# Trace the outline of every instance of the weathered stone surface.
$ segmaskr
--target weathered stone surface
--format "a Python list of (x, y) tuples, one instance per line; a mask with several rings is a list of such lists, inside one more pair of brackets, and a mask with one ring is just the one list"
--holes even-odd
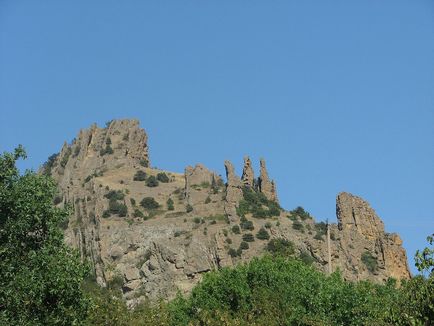
[(337, 195), (336, 210), (338, 221), (338, 228), (341, 232), (340, 241), (340, 245), (345, 256), (345, 259), (339, 263), (346, 266), (342, 270), (347, 278), (353, 279), (354, 275), (347, 275), (350, 268), (357, 271), (356, 279), (372, 278), (368, 269), (361, 259), (364, 253), (368, 251), (377, 262), (376, 279), (384, 280), (389, 277), (393, 277), (399, 279), (405, 279), (411, 276), (407, 263), (407, 259), (405, 251), (402, 247), (402, 242), (398, 235), (385, 233), (384, 224), (367, 202), (361, 198), (345, 192), (343, 192)]
[(259, 187), (260, 191), (265, 195), (267, 199), (274, 201), (278, 201), (276, 189), (276, 184), (275, 186), (274, 181), (270, 181), (266, 167), (265, 161), (262, 157), (260, 160), (260, 168)]
[[(236, 175), (232, 163), (225, 161), (226, 187), (220, 177), (200, 164), (187, 168), (183, 174), (146, 167), (149, 162), (147, 136), (135, 120), (111, 121), (106, 128), (99, 128), (95, 125), (80, 131), (78, 137), (69, 145), (65, 143), (52, 165), (50, 172), (59, 185), (60, 206), (69, 203), (74, 207), (64, 234), (66, 242), (80, 251), (81, 255), (90, 261), (99, 284), (104, 285), (115, 277), (121, 276), (124, 281), (122, 288), (124, 296), (130, 306), (137, 304), (144, 296), (152, 299), (171, 298), (179, 291), (186, 293), (201, 280), (203, 274), (214, 269), (244, 262), (264, 253), (266, 242), (254, 241), (241, 257), (229, 257), (229, 248), (238, 249), (243, 235), (232, 232), (232, 227), (240, 222), (236, 212), (239, 201), (243, 198), (242, 187), (252, 185), (256, 189), (251, 161), (246, 158), (242, 180)], [(384, 233), (383, 223), (365, 201), (352, 195), (343, 193), (338, 196), (337, 205), (339, 225), (331, 224), (332, 235), (331, 252), (333, 270), (340, 268), (344, 276), (349, 280), (368, 279), (381, 282), (389, 277), (406, 278), (410, 276), (401, 239), (397, 235)], [(327, 248), (325, 240), (314, 239), (315, 233), (299, 232), (293, 228), (293, 221), (287, 218), (288, 212), (283, 212), (277, 220), (247, 217), (257, 231), (268, 222), (272, 226), (268, 229), (272, 238), (284, 238), (294, 243), (298, 253), (307, 253), (315, 258), (314, 265), (321, 270), (327, 271)], [(264, 163), (261, 159), (260, 190), (271, 200), (277, 200), (276, 186), (269, 178)], [(117, 202), (127, 206), (126, 217), (108, 213), (109, 200), (106, 196), (113, 190), (121, 193), (123, 198)], [(145, 181), (134, 180), (134, 176), (139, 170), (151, 177), (165, 172), (170, 182), (161, 182), (155, 187), (147, 187)], [(378, 267), (374, 273), (369, 272), (360, 259), (365, 250), (377, 259)], [(139, 204), (144, 197), (152, 197), (160, 206), (157, 210), (149, 211)], [(314, 219), (303, 220), (306, 229), (315, 230)], [(167, 201), (169, 197), (173, 202), (173, 210), (168, 210)], [(193, 212), (186, 212), (187, 203), (193, 206)], [(147, 219), (134, 214), (138, 209)], [(232, 222), (229, 226), (226, 217)]]
[(231, 162), (226, 160), (225, 162), (225, 166), (227, 182), (225, 202), (225, 212), (228, 216), (231, 221), (237, 221), (236, 209), (240, 201), (243, 197), (242, 188), (242, 183), (239, 177), (235, 173), (234, 168)]
[(250, 158), (247, 156), (245, 156), (244, 159), (244, 164), (242, 176), (241, 180), (242, 180), (243, 185), (248, 187), (253, 188), (254, 186), (254, 172), (252, 167)]

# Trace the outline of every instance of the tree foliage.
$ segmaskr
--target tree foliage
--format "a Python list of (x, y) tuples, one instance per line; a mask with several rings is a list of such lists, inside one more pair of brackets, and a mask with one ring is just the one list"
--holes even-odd
[(0, 156), (0, 325), (67, 325), (78, 324), (85, 319), (89, 306), (89, 302), (85, 297), (80, 287), (87, 270), (81, 263), (78, 254), (65, 246), (62, 233), (58, 225), (68, 217), (68, 211), (53, 207), (53, 201), (56, 191), (53, 180), (43, 175), (38, 175), (28, 170), (21, 176), (16, 166), (17, 159), (26, 157), (24, 149), (20, 146), (12, 153), (5, 153)]

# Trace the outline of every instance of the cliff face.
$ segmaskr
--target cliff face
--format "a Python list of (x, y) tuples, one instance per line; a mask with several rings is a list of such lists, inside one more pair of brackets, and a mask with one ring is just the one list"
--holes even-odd
[[(260, 177), (255, 179), (250, 159), (246, 157), (242, 178), (238, 177), (231, 162), (225, 161), (226, 180), (200, 164), (186, 168), (183, 174), (165, 171), (150, 167), (146, 134), (135, 120), (111, 121), (104, 129), (94, 125), (86, 130), (81, 130), (78, 136), (70, 145), (65, 144), (57, 157), (52, 157), (42, 169), (59, 183), (58, 205), (72, 204), (73, 213), (65, 230), (66, 241), (91, 261), (98, 283), (104, 285), (114, 280), (121, 282), (125, 297), (132, 306), (147, 296), (152, 299), (173, 297), (177, 291), (188, 292), (199, 281), (204, 273), (213, 269), (233, 265), (264, 253), (268, 240), (254, 239), (247, 249), (234, 253), (248, 233), (256, 234), (262, 227), (269, 231), (270, 238), (283, 238), (294, 242), (298, 254), (311, 257), (318, 268), (326, 271), (328, 267), (328, 253), (323, 224), (317, 224), (310, 216), (278, 209), (272, 213), (267, 207), (279, 207), (275, 184), (269, 179), (264, 160), (261, 160)], [(348, 280), (367, 279), (384, 282), (388, 277), (409, 278), (406, 255), (398, 235), (384, 233), (383, 223), (364, 200), (346, 193), (340, 193), (337, 199), (338, 225), (331, 225), (331, 244), (332, 270), (339, 268)], [(243, 192), (250, 188), (251, 195), (261, 199), (260, 213), (240, 210), (248, 201)], [(239, 233), (234, 226), (241, 226)]]

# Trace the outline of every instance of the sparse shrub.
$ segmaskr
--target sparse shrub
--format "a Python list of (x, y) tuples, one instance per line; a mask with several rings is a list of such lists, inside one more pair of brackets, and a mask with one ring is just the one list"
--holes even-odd
[(134, 198), (130, 198), (130, 202), (132, 206), (135, 206), (136, 204), (136, 200)]
[(109, 137), (107, 137), (106, 141), (106, 145), (111, 145), (112, 143), (111, 138)]
[(110, 190), (104, 197), (110, 200), (123, 200), (125, 196), (122, 192), (123, 191), (117, 190)]
[(106, 147), (100, 150), (100, 155), (103, 156), (107, 154), (109, 154), (109, 155), (114, 153), (114, 152), (110, 145), (106, 145)]
[(202, 182), (200, 185), (202, 188), (209, 188), (210, 187), (210, 183), (207, 181)]
[(267, 240), (271, 237), (270, 236), (268, 232), (265, 228), (261, 228), (256, 235), (256, 239), (257, 238), (261, 240)]
[(377, 271), (378, 265), (377, 259), (370, 253), (370, 252), (366, 251), (362, 254), (361, 259), (362, 261), (365, 265), (369, 271), (369, 272), (373, 273)]
[(301, 232), (304, 232), (304, 228), (303, 224), (299, 221), (294, 221), (292, 226), (293, 228), (294, 229)]
[(167, 204), (167, 208), (169, 211), (173, 211), (174, 209), (174, 201), (170, 198), (169, 197), (166, 203)]
[(304, 251), (302, 251), (299, 257), (301, 261), (307, 265), (312, 265), (315, 260), (308, 252)]
[(290, 212), (290, 213), (293, 217), (294, 215), (300, 217), (301, 220), (311, 219), (312, 218), (308, 212), (304, 210), (304, 208), (300, 206), (298, 206), (298, 207), (291, 211)]
[(230, 238), (226, 238), (225, 242), (229, 244), (232, 244), (232, 239)]
[(321, 241), (324, 241), (323, 235), (317, 232), (314, 237), (314, 239)]
[(105, 218), (111, 217), (109, 216), (111, 215), (109, 210), (105, 210), (103, 213), (102, 217)]
[(141, 170), (138, 170), (135, 174), (133, 178), (134, 181), (145, 181), (147, 176), (145, 172)]
[(116, 214), (120, 216), (121, 217), (125, 217), (127, 214), (127, 207), (125, 204), (117, 202), (116, 200), (110, 200), (109, 203), (109, 210), (111, 214)]
[(228, 252), (228, 254), (232, 257), (237, 257), (239, 255), (237, 251), (235, 249), (231, 248), (230, 248)]
[(168, 176), (163, 172), (161, 172), (157, 174), (157, 180), (163, 183), (168, 183), (170, 181)]
[(154, 176), (149, 176), (147, 180), (146, 181), (146, 186), (151, 187), (156, 187), (160, 184), (159, 183), (156, 177)]
[(43, 174), (50, 176), (51, 175), (51, 171), (54, 166), (56, 166), (57, 162), (57, 157), (60, 155), (58, 153), (50, 155), (47, 160), (43, 165)]
[(238, 234), (242, 233), (240, 231), (240, 227), (237, 225), (232, 226), (232, 229), (231, 229), (234, 234)]
[(193, 207), (189, 204), (187, 204), (186, 207), (186, 212), (189, 213), (193, 211)]
[(134, 211), (134, 212), (133, 216), (136, 217), (144, 218), (144, 216), (143, 212), (142, 212), (138, 209), (136, 208)]
[(159, 208), (160, 205), (158, 203), (154, 198), (150, 197), (144, 197), (140, 203), (140, 205), (144, 208), (148, 210), (151, 210)]
[(65, 167), (70, 157), (72, 151), (71, 147), (68, 147), (60, 163), (61, 166), (64, 167)]
[(241, 229), (246, 230), (254, 230), (254, 227), (253, 222), (246, 219), (242, 220), (241, 221), (241, 225), (240, 223)]
[(266, 222), (264, 226), (265, 226), (265, 228), (269, 229), (273, 226), (272, 225), (270, 222)]
[(201, 223), (201, 218), (197, 217), (196, 216), (193, 220), (193, 222), (197, 224)]
[(208, 196), (205, 201), (205, 204), (207, 204), (211, 203), (211, 199), (210, 196)]
[(223, 229), (223, 233), (226, 238), (228, 235), (228, 231), (225, 229)]
[(243, 234), (242, 238), (244, 242), (245, 241), (248, 242), (252, 242), (254, 241), (254, 237), (253, 234), (249, 233), (245, 233), (247, 234)]
[(143, 159), (142, 158), (139, 162), (140, 165), (147, 168), (148, 166), (149, 168), (149, 162), (147, 160)]
[(239, 249), (244, 250), (245, 250), (249, 249), (249, 245), (246, 241), (242, 241), (240, 244)]

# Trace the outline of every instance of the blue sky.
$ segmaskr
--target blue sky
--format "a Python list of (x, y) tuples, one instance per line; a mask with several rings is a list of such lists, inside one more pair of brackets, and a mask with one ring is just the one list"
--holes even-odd
[(63, 140), (71, 141), (80, 129), (96, 122), (100, 125), (113, 118), (138, 118), (148, 133), (152, 165), (182, 173), (185, 166), (200, 162), (224, 175), (223, 160), (231, 159), (241, 174), (243, 155), (249, 154), (257, 168), (259, 157), (265, 157), (270, 175), (276, 180), (281, 204), (289, 210), (301, 204), (319, 220), (335, 220), (335, 197), (339, 191), (348, 191), (368, 200), (383, 220), (388, 232), (398, 232), (403, 239), (412, 265), (414, 251), (426, 245), (425, 237), (434, 230), (434, 2), (430, 0), (338, 1), (23, 1), (0, 1), (0, 151), (11, 150), (20, 142), (27, 150), (30, 158), (20, 167), (36, 169), (51, 154), (60, 150)]

